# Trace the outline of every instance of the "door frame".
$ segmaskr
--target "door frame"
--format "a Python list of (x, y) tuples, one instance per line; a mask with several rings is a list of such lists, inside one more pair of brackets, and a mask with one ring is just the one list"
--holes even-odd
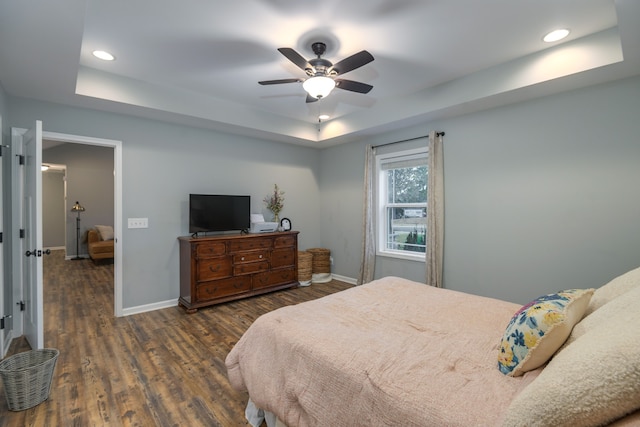
[[(5, 280), (5, 271), (4, 248), (6, 239), (4, 219), (4, 199), (5, 195), (4, 188), (4, 164), (3, 149), (11, 146), (3, 144), (3, 136), (0, 134), (0, 188), (2, 189), (0, 192), (0, 233), (2, 233), (2, 240), (0, 243), (0, 278), (2, 285), (0, 288), (0, 317), (8, 324), (12, 324), (11, 320), (13, 316), (13, 310), (9, 308), (5, 314), (5, 297), (10, 297), (10, 293), (7, 293), (7, 289), (10, 289)], [(5, 326), (0, 332), (0, 359), (5, 357), (9, 345), (11, 333), (11, 329)], [(2, 116), (0, 113), (0, 133), (2, 132)], [(5, 319), (5, 315), (12, 317)]]
[(122, 158), (122, 141), (84, 136), (43, 131), (43, 139), (54, 141), (114, 148), (114, 245), (114, 314), (117, 318), (123, 316), (122, 244)]
[(12, 235), (11, 244), (11, 253), (12, 253), (10, 270), (12, 279), (11, 283), (4, 285), (13, 287), (11, 296), (13, 300), (12, 307), (12, 329), (7, 333), (8, 345), (15, 338), (23, 335), (24, 329), (23, 314), (19, 308), (20, 303), (23, 299), (24, 275), (22, 254), (24, 254), (25, 246), (24, 239), (20, 237), (20, 230), (23, 230), (22, 198), (25, 191), (23, 175), (20, 165), (20, 158), (24, 153), (23, 136), (27, 129), (11, 127), (11, 134), (11, 225), (10, 227)]

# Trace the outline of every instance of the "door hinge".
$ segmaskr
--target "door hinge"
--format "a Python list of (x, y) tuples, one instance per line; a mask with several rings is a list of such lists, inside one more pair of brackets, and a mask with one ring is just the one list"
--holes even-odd
[(18, 154), (16, 155), (18, 158), (18, 164), (20, 165), (24, 165), (25, 163), (25, 156), (23, 155)]
[(19, 232), (19, 238), (25, 238), (25, 229), (20, 229)]
[(6, 329), (5, 328), (5, 319), (9, 319), (13, 317), (11, 315), (7, 315), (0, 318), (0, 330)]
[(25, 303), (24, 301), (20, 301), (15, 304), (20, 306), (20, 311), (25, 311)]
[(4, 233), (0, 232), (0, 243), (3, 243), (3, 234)]

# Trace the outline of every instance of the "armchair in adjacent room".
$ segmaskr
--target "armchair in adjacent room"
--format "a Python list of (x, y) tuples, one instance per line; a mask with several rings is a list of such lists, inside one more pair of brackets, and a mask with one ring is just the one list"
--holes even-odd
[(96, 225), (94, 229), (89, 229), (87, 238), (89, 255), (93, 261), (100, 259), (114, 259), (114, 238), (113, 227)]

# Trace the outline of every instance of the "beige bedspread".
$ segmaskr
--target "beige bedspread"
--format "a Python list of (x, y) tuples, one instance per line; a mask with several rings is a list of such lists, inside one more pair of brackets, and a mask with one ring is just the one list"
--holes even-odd
[(497, 348), (507, 323), (520, 306), (512, 303), (431, 287), (399, 278), (389, 277), (316, 300), (276, 310), (257, 319), (233, 348), (226, 360), (229, 379), (234, 388), (247, 392), (258, 407), (274, 413), (289, 426), (382, 426), (389, 425), (418, 426), (495, 426), (513, 397), (538, 374), (538, 370), (516, 378), (504, 376), (497, 369)]

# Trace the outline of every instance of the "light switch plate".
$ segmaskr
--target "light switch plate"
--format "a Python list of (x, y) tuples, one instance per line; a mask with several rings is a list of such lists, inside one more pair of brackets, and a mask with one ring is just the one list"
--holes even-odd
[(148, 218), (128, 218), (128, 227), (129, 229), (134, 228), (148, 228)]

